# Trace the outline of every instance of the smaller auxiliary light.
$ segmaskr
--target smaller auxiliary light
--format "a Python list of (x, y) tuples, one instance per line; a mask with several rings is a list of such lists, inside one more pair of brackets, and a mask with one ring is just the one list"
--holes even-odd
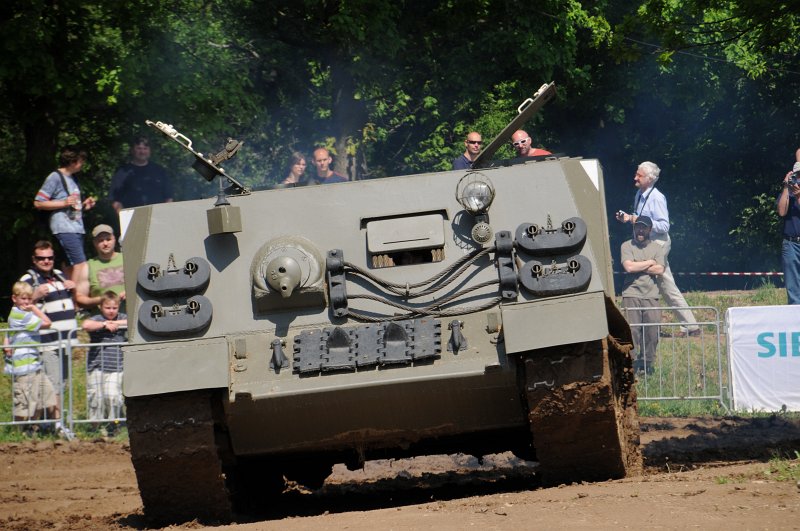
[(462, 177), (457, 186), (456, 193), (456, 199), (464, 208), (468, 212), (474, 216), (476, 222), (471, 231), (471, 236), (475, 242), (482, 245), (491, 241), (493, 231), (489, 223), (488, 210), (495, 198), (495, 190), (490, 180), (480, 172), (471, 172)]

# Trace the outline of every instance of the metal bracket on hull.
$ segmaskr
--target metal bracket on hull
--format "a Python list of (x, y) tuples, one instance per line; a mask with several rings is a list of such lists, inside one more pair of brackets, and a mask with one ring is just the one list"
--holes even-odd
[(431, 318), (422, 318), (375, 324), (369, 324), (353, 327), (332, 327), (314, 330), (305, 330), (295, 337), (293, 372), (297, 374), (308, 374), (341, 371), (353, 371), (381, 366), (408, 365), (414, 362), (439, 358), (441, 351), (441, 323)]

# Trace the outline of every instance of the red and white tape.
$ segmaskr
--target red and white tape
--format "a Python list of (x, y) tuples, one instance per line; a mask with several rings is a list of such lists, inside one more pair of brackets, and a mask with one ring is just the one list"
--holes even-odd
[(783, 276), (783, 272), (673, 272), (673, 275), (698, 276)]
[[(688, 276), (783, 276), (783, 272), (677, 272), (673, 271), (673, 275)], [(616, 274), (625, 274), (625, 272), (613, 272)]]

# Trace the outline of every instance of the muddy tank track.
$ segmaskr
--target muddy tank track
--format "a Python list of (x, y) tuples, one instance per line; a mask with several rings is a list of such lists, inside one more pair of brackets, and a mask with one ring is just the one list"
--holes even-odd
[(157, 523), (183, 522), (196, 519), (206, 522), (229, 522), (233, 515), (232, 499), (226, 484), (226, 472), (232, 459), (227, 436), (222, 424), (222, 407), (218, 392), (207, 390), (126, 399), (127, 417), (132, 459), (146, 516)]
[(642, 459), (639, 443), (639, 429), (634, 376), (629, 346), (610, 337), (593, 342), (559, 346), (528, 353), (524, 358), (525, 378), (525, 393), (529, 410), (529, 418), (536, 454), (541, 467), (542, 485), (549, 486), (584, 481), (600, 481), (638, 475), (642, 472)]

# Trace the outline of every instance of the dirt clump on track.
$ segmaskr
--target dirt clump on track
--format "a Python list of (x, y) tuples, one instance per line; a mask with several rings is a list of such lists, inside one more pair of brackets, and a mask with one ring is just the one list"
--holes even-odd
[[(777, 416), (760, 418), (642, 418), (642, 445), (645, 462), (644, 476), (614, 481), (543, 488), (537, 486), (536, 466), (506, 454), (488, 456), (482, 463), (470, 456), (460, 455), (423, 457), (405, 460), (368, 462), (364, 470), (350, 471), (339, 464), (321, 490), (311, 493), (295, 487), (274, 500), (269, 510), (244, 522), (216, 528), (237, 530), (335, 528), (361, 529), (390, 528), (414, 528), (461, 529), (471, 526), (491, 528), (563, 527), (588, 527), (747, 528), (772, 529), (795, 528), (800, 520), (800, 483), (772, 469), (769, 460), (777, 456), (796, 459), (788, 465), (800, 468), (800, 420)], [(127, 445), (98, 441), (8, 443), (0, 445), (0, 528), (10, 530), (49, 529), (79, 530), (96, 529), (153, 529), (144, 516)], [(168, 529), (210, 529), (213, 523), (193, 521)]]

